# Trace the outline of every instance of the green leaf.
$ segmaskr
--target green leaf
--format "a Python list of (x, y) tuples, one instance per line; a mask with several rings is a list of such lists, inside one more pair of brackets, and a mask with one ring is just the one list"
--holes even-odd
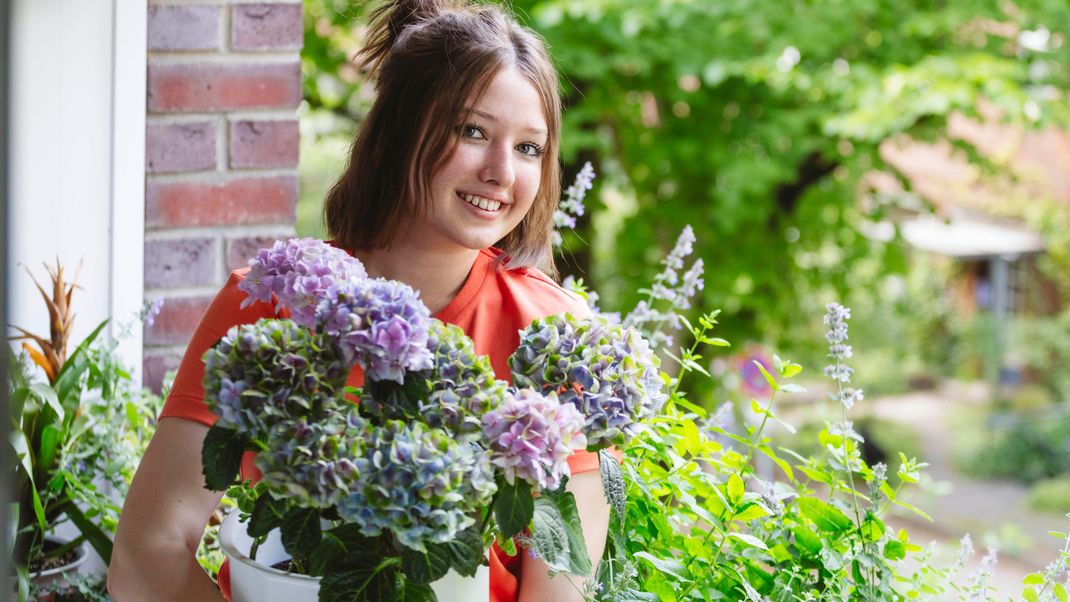
[(506, 480), (500, 479), (497, 498), (494, 504), (494, 515), (504, 538), (511, 538), (524, 529), (531, 523), (534, 509), (534, 502), (529, 484), (522, 479), (516, 478), (513, 484), (509, 484)]
[(319, 602), (393, 602), (396, 598), (396, 567), (387, 560), (383, 560), (373, 568), (362, 566), (336, 565), (336, 569), (325, 575), (320, 583)]
[(896, 561), (904, 559), (906, 555), (907, 547), (905, 543), (895, 540), (889, 540), (884, 547), (884, 557), (890, 560)]
[(620, 465), (615, 456), (608, 450), (599, 450), (599, 466), (603, 490), (607, 501), (622, 522), (626, 511), (626, 500), (625, 485)]
[[(458, 533), (456, 538), (445, 544), (450, 557), (450, 566), (457, 574), (467, 577), (474, 576), (484, 558), (483, 542), (478, 525), (474, 525)], [(508, 539), (507, 542), (512, 543), (512, 539)], [(515, 548), (511, 555), (515, 555)]]
[(44, 405), (52, 408), (56, 415), (57, 421), (63, 421), (65, 414), (64, 408), (60, 402), (56, 392), (52, 387), (44, 384), (34, 384), (29, 386), (29, 393), (40, 402)]
[(560, 513), (555, 505), (545, 498), (535, 499), (531, 534), (529, 538), (529, 547), (536, 557), (546, 564), (552, 575), (563, 572), (569, 572), (571, 568), (569, 548), (569, 538), (566, 527)]
[(750, 546), (765, 550), (768, 550), (768, 546), (765, 543), (754, 536), (739, 532), (733, 532), (728, 534), (731, 537), (745, 543)]
[[(590, 576), (592, 572), (592, 567), (583, 532), (575, 497), (571, 492), (563, 491), (564, 484), (562, 487), (562, 492), (549, 494), (545, 498), (552, 502), (561, 517), (568, 541), (569, 572), (578, 576)], [(536, 506), (540, 503), (538, 499)]]
[(756, 360), (752, 360), (752, 362), (760, 371), (766, 381), (770, 387), (774, 391), (779, 391), (779, 386), (775, 379), (769, 373), (766, 369), (762, 363)]
[(272, 529), (280, 528), (287, 513), (288, 501), (275, 499), (271, 494), (264, 492), (255, 502), (247, 530), (249, 535), (254, 538), (265, 537)]
[(734, 473), (729, 476), (726, 487), (728, 499), (732, 506), (737, 506), (742, 500), (745, 493), (745, 486), (742, 480), (737, 474)]
[(1058, 599), (1062, 602), (1067, 602), (1068, 598), (1068, 594), (1063, 584), (1056, 582), (1053, 587), (1053, 591)]
[(30, 486), (32, 504), (39, 528), (43, 532), (48, 528), (43, 506), (34, 477), (34, 473), (31, 454), (25, 433), (17, 429), (9, 434), (13, 457), (18, 458), (19, 463)]
[(288, 511), (282, 522), (281, 529), (282, 542), (284, 547), (294, 558), (306, 558), (312, 554), (322, 539), (319, 510), (314, 508), (293, 507)]
[(811, 497), (800, 497), (797, 502), (802, 515), (813, 521), (821, 531), (838, 532), (843, 532), (852, 528), (853, 524), (851, 520), (838, 509), (819, 499)]
[(424, 552), (406, 548), (401, 551), (401, 568), (410, 581), (419, 584), (428, 584), (441, 578), (449, 571), (451, 564), (450, 551), (445, 544), (428, 544)]
[(237, 480), (244, 451), (248, 443), (248, 438), (234, 430), (220, 427), (213, 425), (206, 435), (202, 450), (202, 465), (206, 486), (209, 490), (218, 491), (224, 491)]
[(319, 544), (309, 557), (309, 573), (314, 576), (322, 576), (336, 562), (345, 563), (350, 569), (362, 566), (369, 569), (374, 567), (383, 559), (378, 539), (366, 537), (360, 533), (360, 527), (352, 523), (337, 526), (325, 532)]
[(323, 533), (323, 537), (321, 541), (309, 558), (308, 571), (310, 576), (323, 576), (331, 562), (345, 555), (346, 550), (340, 539), (329, 531)]
[(106, 533), (93, 521), (88, 518), (76, 504), (72, 502), (65, 507), (65, 514), (86, 538), (105, 564), (110, 564), (113, 545), (112, 541)]
[(680, 562), (674, 558), (663, 559), (646, 552), (641, 551), (634, 553), (634, 557), (645, 561), (660, 572), (671, 575), (679, 581), (690, 584), (691, 580), (683, 576), (687, 573), (686, 567)]
[(932, 517), (920, 509), (910, 504), (897, 500), (893, 501), (894, 504), (904, 508), (933, 523)]
[(777, 465), (785, 474), (790, 482), (794, 482), (794, 473), (790, 465), (785, 461), (777, 456), (773, 450), (767, 446), (758, 446), (758, 451), (765, 455)]
[(438, 599), (430, 585), (417, 583), (409, 579), (405, 579), (402, 586), (398, 591), (396, 601), (399, 602), (438, 602)]
[(780, 386), (780, 391), (787, 393), (804, 393), (808, 390), (806, 388), (794, 383), (786, 383)]
[(1029, 602), (1039, 602), (1039, 598), (1036, 592), (1032, 587), (1027, 587), (1029, 588), (1024, 589), (1022, 593), (1023, 598)]
[(819, 554), (824, 546), (819, 537), (808, 527), (804, 525), (797, 525), (792, 528), (792, 533), (795, 537), (795, 542), (812, 556)]
[(1044, 575), (1038, 572), (1029, 574), (1023, 579), (1023, 584), (1028, 585), (1039, 585), (1044, 583)]

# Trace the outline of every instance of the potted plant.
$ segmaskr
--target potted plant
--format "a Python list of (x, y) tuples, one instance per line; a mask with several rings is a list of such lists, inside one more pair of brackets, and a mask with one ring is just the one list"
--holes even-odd
[[(10, 440), (16, 521), (10, 551), (19, 586), (19, 600), (29, 597), (32, 582), (38, 585), (69, 576), (87, 559), (87, 541), (106, 564), (110, 559), (112, 543), (109, 534), (114, 531), (123, 495), (153, 426), (155, 397), (134, 395), (129, 375), (114, 352), (114, 347), (97, 340), (108, 320), (101, 323), (70, 353), (68, 343), (74, 318), (71, 303), (76, 284), (66, 281), (63, 268), (58, 262), (54, 268), (46, 266), (52, 284), (49, 293), (34, 280), (49, 310), (50, 330), (48, 339), (15, 326), (19, 334), (10, 338), (23, 341), (24, 355), (10, 355)], [(73, 523), (79, 535), (68, 542), (53, 536), (56, 527), (67, 521)]]
[[(367, 278), (358, 260), (317, 240), (288, 240), (259, 252), (242, 287), (252, 300), (273, 301), (290, 316), (234, 327), (205, 356), (205, 398), (219, 418), (206, 437), (202, 456), (207, 486), (220, 491), (236, 482), (243, 453), (254, 450), (262, 480), (230, 488), (247, 526), (242, 530), (231, 516), (221, 535), (221, 543), (232, 555), (232, 593), (235, 600), (255, 599), (471, 599), (471, 595), (441, 586), (440, 580), (452, 571), (457, 577), (476, 577), (492, 542), (515, 554), (515, 537), (556, 572), (592, 574), (573, 495), (565, 490), (569, 456), (577, 450), (601, 451), (624, 442), (664, 401), (656, 357), (636, 331), (602, 318), (580, 319), (564, 315), (537, 320), (521, 334), (520, 346), (510, 361), (515, 388), (495, 379), (488, 358), (475, 354), (472, 342), (459, 328), (435, 321), (412, 289), (402, 283)], [(233, 572), (286, 558), (297, 576), (260, 569), (258, 583), (277, 578), (268, 592), (245, 592)], [(614, 506), (623, 509), (623, 483), (613, 454), (599, 454)], [(352, 365), (362, 367), (366, 381), (360, 390), (343, 385)], [(485, 596), (486, 583), (473, 585)]]

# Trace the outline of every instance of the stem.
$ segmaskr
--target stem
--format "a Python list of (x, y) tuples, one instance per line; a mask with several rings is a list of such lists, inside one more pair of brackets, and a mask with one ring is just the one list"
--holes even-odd
[[(861, 530), (861, 516), (858, 504), (856, 487), (854, 482), (853, 475), (847, 443), (848, 439), (847, 433), (848, 429), (847, 409), (843, 402), (843, 382), (837, 379), (837, 387), (839, 395), (842, 419), (842, 430), (841, 435), (844, 466), (851, 492), (851, 500), (855, 518), (856, 531), (859, 537), (859, 542), (863, 552), (865, 551), (864, 537)], [(872, 594), (873, 588), (869, 580), (870, 575), (867, 570), (865, 584), (868, 594)], [(837, 367), (841, 366), (841, 361), (837, 358), (836, 363)]]

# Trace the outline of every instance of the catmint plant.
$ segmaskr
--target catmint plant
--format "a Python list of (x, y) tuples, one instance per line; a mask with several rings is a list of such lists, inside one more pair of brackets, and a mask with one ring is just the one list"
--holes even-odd
[(555, 248), (563, 245), (563, 239), (560, 233), (562, 229), (573, 229), (576, 225), (576, 219), (584, 215), (585, 209), (583, 202), (587, 192), (592, 189), (596, 175), (590, 162), (585, 162), (575, 179), (573, 184), (566, 189), (565, 195), (554, 212), (552, 217), (554, 229), (552, 233), (552, 243)]
[(662, 270), (655, 278), (650, 288), (640, 290), (647, 295), (622, 321), (625, 326), (637, 328), (651, 343), (656, 348), (673, 348), (673, 336), (665, 330), (666, 325), (677, 331), (682, 328), (680, 313), (691, 308), (691, 300), (704, 286), (703, 275), (704, 264), (701, 258), (695, 260), (681, 276), (680, 271), (684, 269), (687, 257), (692, 254), (696, 239), (692, 228), (689, 224), (682, 230), (669, 254), (661, 262)]

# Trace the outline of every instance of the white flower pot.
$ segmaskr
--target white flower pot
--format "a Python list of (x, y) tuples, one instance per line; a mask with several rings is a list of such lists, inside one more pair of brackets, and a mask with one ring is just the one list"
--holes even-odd
[[(85, 562), (88, 556), (85, 542), (75, 548), (75, 558), (68, 564), (42, 571), (31, 573), (29, 578), (38, 586), (44, 586), (59, 582), (69, 582), (70, 578), (74, 576)], [(51, 542), (56, 545), (65, 545), (67, 541), (57, 537), (45, 536), (46, 542)]]
[[(317, 602), (320, 578), (293, 574), (271, 568), (272, 565), (290, 558), (281, 542), (281, 537), (278, 530), (271, 532), (266, 541), (258, 548), (256, 561), (248, 557), (253, 541), (247, 532), (247, 524), (241, 523), (237, 511), (229, 513), (221, 525), (219, 537), (220, 545), (230, 562), (230, 586), (233, 602)], [(451, 570), (446, 576), (431, 585), (440, 602), (481, 602), (489, 599), (489, 567), (481, 566), (474, 577), (468, 578), (459, 576)]]

